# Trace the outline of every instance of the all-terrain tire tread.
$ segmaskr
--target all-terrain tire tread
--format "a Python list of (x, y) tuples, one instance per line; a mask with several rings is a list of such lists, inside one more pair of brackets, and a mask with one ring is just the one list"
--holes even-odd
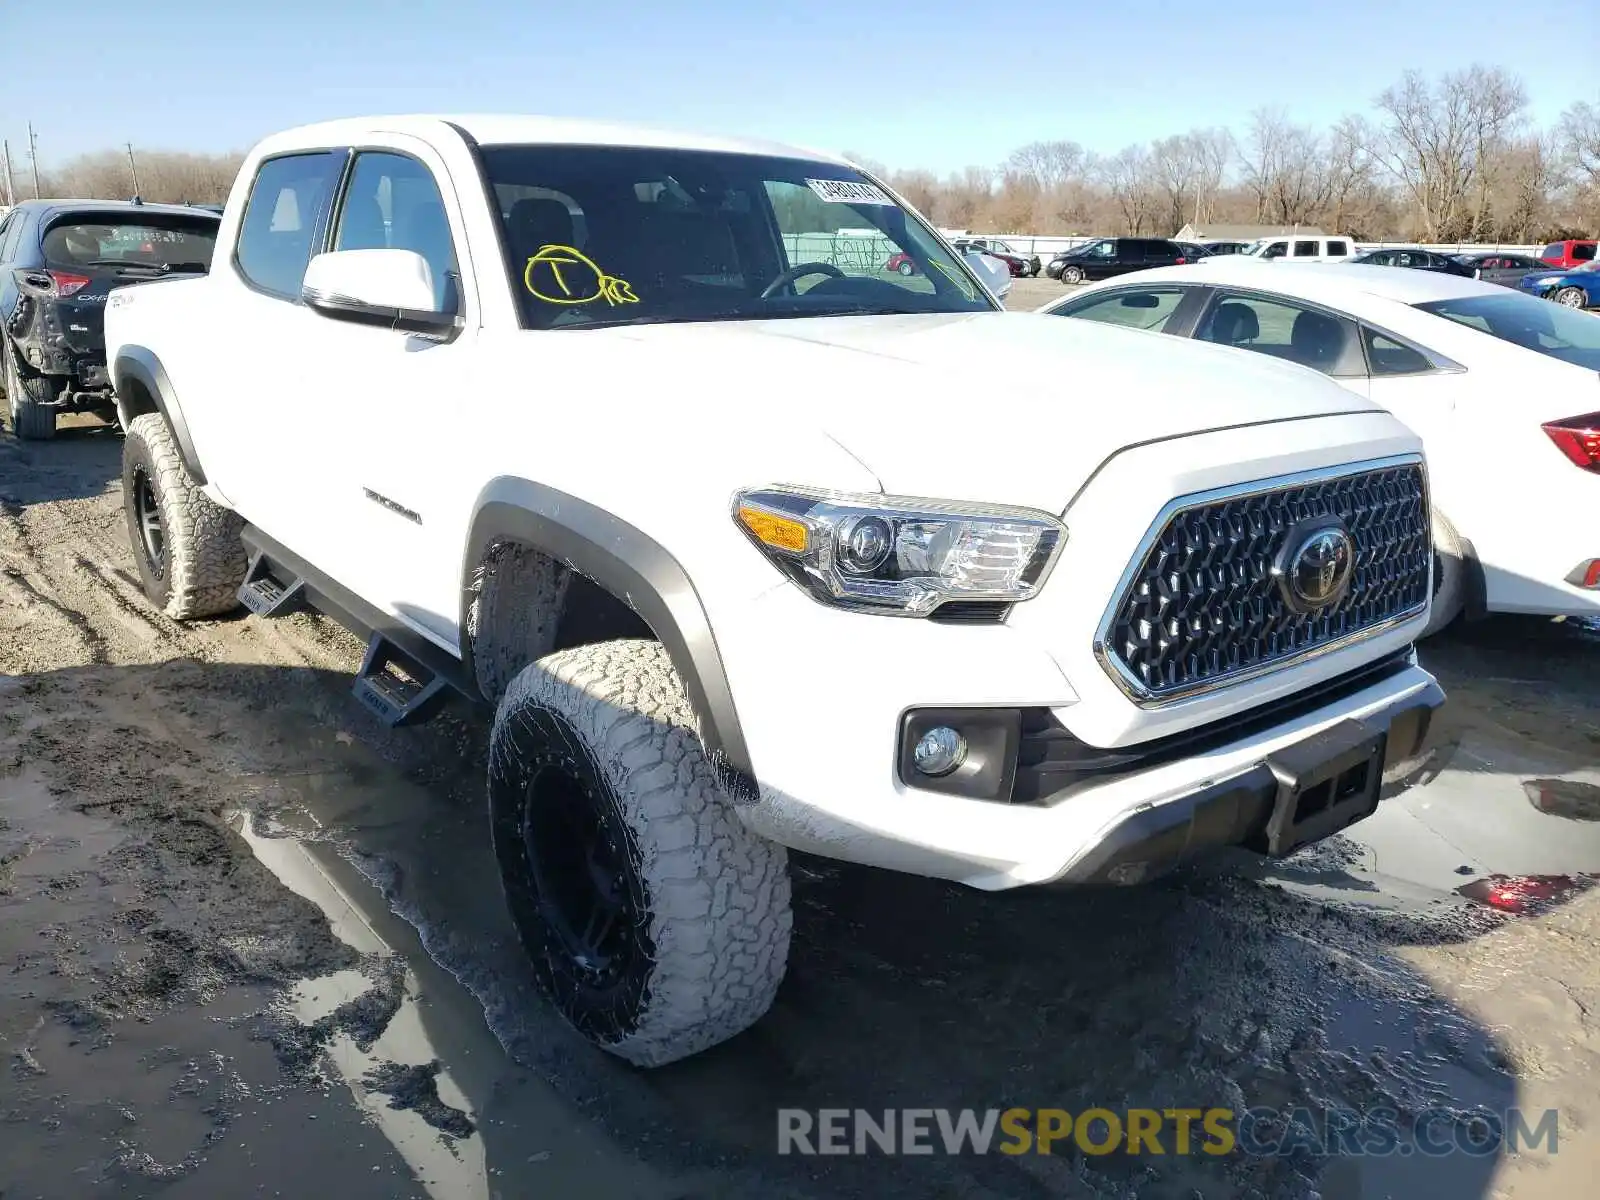
[(580, 734), (614, 792), (640, 853), (640, 868), (651, 894), (650, 935), (656, 950), (656, 967), (641, 1016), (631, 1032), (605, 1049), (639, 1066), (657, 1066), (697, 1053), (750, 1027), (769, 1009), (785, 971), (792, 926), (786, 851), (747, 830), (736, 815), (701, 744), (694, 713), (665, 648), (650, 640), (621, 639), (562, 650), (531, 664), (515, 677), (498, 706), (490, 761), (514, 753), (515, 715), (532, 707), (555, 711)]
[(16, 394), (11, 403), (15, 426), (13, 433), (21, 440), (48, 440), (55, 437), (57, 410), (53, 403), (54, 384), (44, 376), (23, 377), (14, 364), (9, 361), (9, 350), (3, 350), (8, 356), (5, 384), (8, 389), (15, 388)]
[(164, 419), (157, 413), (137, 415), (128, 426), (126, 445), (141, 444), (148, 455), (169, 547), (169, 590), (161, 611), (175, 619), (192, 619), (228, 613), (238, 606), (238, 591), (244, 580), (248, 564), (241, 536), (244, 522), (237, 514), (216, 504), (195, 485), (188, 474), (175, 441)]

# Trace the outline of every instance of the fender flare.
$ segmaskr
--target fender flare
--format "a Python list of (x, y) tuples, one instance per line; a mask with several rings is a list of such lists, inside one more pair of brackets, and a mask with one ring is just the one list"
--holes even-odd
[(195, 484), (203, 486), (208, 482), (195, 450), (187, 425), (169, 379), (159, 359), (150, 351), (140, 346), (125, 346), (119, 350), (112, 371), (119, 419), (125, 430), (132, 418), (124, 393), (128, 382), (138, 382), (151, 397), (157, 409), (173, 432), (183, 464)]
[(488, 482), (477, 498), (463, 561), (460, 621), (462, 661), (467, 679), (476, 678), (468, 621), (474, 572), (495, 540), (516, 540), (544, 552), (607, 590), (639, 615), (665, 647), (699, 719), (702, 742), (711, 761), (738, 802), (751, 802), (756, 796), (754, 773), (723, 664), (703, 603), (686, 571), (666, 549), (646, 534), (603, 509), (552, 488), (521, 478), (503, 475)]

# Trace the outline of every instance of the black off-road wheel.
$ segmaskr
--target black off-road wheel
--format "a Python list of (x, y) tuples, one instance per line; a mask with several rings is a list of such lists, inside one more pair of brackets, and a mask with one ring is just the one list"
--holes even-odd
[(246, 553), (240, 537), (243, 519), (212, 502), (190, 479), (168, 426), (158, 413), (136, 416), (127, 428), (123, 449), (123, 498), (131, 544), (142, 585), (149, 600), (171, 618), (186, 619), (217, 615), (234, 610), (246, 569)]
[(491, 739), (489, 785), (493, 840), (510, 911), (541, 985), (565, 1020), (596, 1045), (636, 1066), (655, 1067), (698, 1053), (747, 1029), (768, 1011), (785, 972), (792, 922), (785, 850), (745, 830), (703, 749), (691, 707), (665, 650), (656, 642), (629, 638), (550, 653), (518, 673), (499, 703)]
[(61, 388), (53, 378), (39, 375), (22, 377), (9, 346), (0, 345), (0, 352), (5, 358), (4, 382), (10, 425), (15, 436), (22, 440), (47, 440), (55, 437), (57, 410), (55, 404)]

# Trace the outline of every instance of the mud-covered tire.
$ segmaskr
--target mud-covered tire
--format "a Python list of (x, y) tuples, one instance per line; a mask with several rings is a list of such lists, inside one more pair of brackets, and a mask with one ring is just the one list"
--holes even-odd
[[(768, 1011), (785, 971), (792, 923), (786, 851), (744, 828), (703, 749), (690, 704), (665, 650), (655, 642), (627, 638), (553, 652), (519, 672), (499, 702), (491, 738), (488, 785), (494, 842), (510, 912), (542, 986), (564, 1018), (597, 1046), (635, 1065), (651, 1068), (692, 1055), (746, 1030)], [(587, 942), (575, 928), (583, 914), (574, 896), (591, 884), (610, 920), (586, 918), (583, 934), (600, 927), (607, 932)]]
[(0, 346), (5, 358), (4, 382), (10, 423), (14, 435), (22, 440), (47, 440), (55, 437), (57, 410), (55, 403), (60, 389), (56, 381), (46, 376), (23, 377), (18, 370), (9, 347)]
[(1469, 567), (1463, 542), (1451, 522), (1441, 513), (1433, 514), (1432, 533), (1434, 544), (1434, 591), (1430, 617), (1419, 638), (1430, 637), (1444, 630), (1460, 616), (1465, 607), (1467, 574)]
[(1084, 271), (1080, 266), (1070, 265), (1063, 268), (1058, 278), (1064, 285), (1075, 285), (1084, 281)]
[[(241, 538), (242, 518), (212, 502), (190, 479), (168, 426), (159, 413), (136, 416), (128, 426), (123, 447), (123, 501), (132, 548), (144, 591), (152, 603), (172, 619), (187, 619), (216, 615), (234, 610), (246, 570), (246, 554)], [(153, 514), (160, 526), (152, 538), (149, 519)]]
[(1587, 305), (1588, 297), (1586, 293), (1582, 288), (1574, 287), (1566, 287), (1558, 290), (1552, 298), (1556, 303), (1566, 307), (1581, 309)]

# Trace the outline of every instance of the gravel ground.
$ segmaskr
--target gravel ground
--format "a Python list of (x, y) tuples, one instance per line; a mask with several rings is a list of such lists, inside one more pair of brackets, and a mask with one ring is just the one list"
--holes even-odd
[[(1600, 868), (1600, 631), (1572, 624), (1496, 620), (1428, 643), (1423, 657), (1450, 691), (1451, 768), (1353, 830), (1285, 864), (1242, 858), (1126, 893), (996, 895), (813, 860), (796, 860), (796, 938), (788, 980), (772, 1015), (736, 1042), (663, 1071), (638, 1074), (587, 1048), (540, 1004), (502, 912), (482, 814), (483, 718), (455, 708), (421, 730), (384, 732), (348, 697), (359, 646), (320, 618), (235, 618), (179, 626), (151, 612), (137, 590), (117, 488), (120, 439), (86, 420), (51, 444), (25, 446), (0, 433), (0, 1197), (400, 1197), (1171, 1197), (1570, 1197), (1591, 1192), (1596, 1169), (1600, 895), (1581, 886)], [(1405, 1122), (1433, 1109), (1560, 1109), (1559, 1153), (1424, 1158), (1024, 1156), (795, 1158), (773, 1152), (778, 1107), (1392, 1107)], [(1558, 900), (1520, 916), (1463, 897), (1506, 874), (1557, 876)]]

